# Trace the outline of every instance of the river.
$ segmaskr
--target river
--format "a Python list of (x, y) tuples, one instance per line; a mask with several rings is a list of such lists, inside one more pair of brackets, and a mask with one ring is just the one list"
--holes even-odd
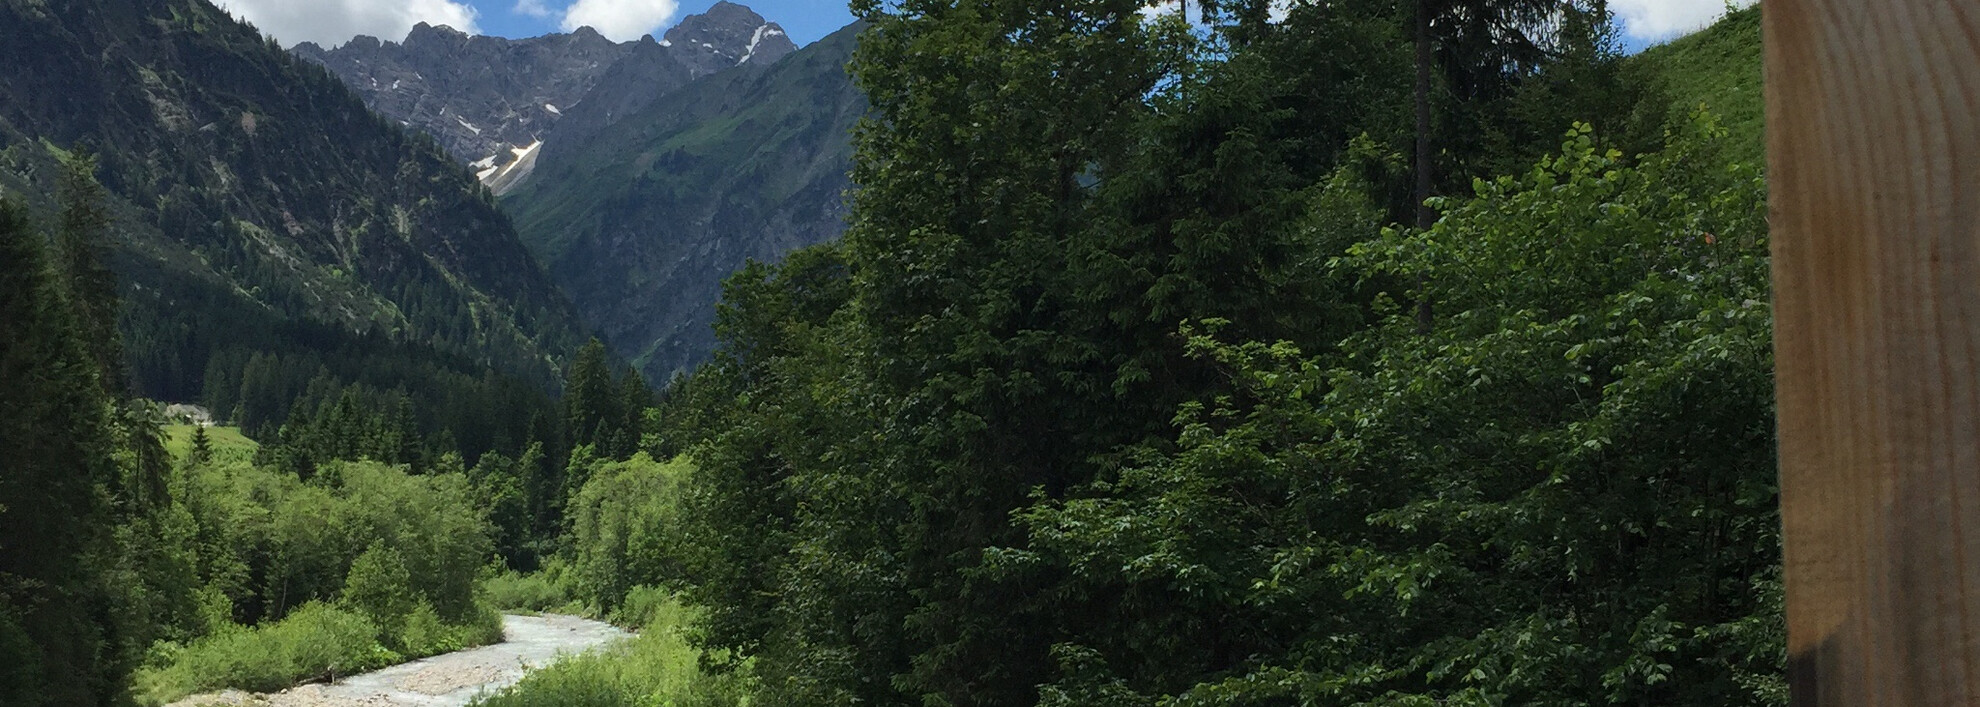
[(631, 635), (603, 622), (562, 615), (504, 615), (505, 642), (431, 657), (324, 684), (311, 684), (272, 694), (251, 694), (235, 691), (193, 696), (168, 707), (463, 707), (477, 695), (515, 684), (529, 670), (550, 663), (560, 655), (580, 653)]

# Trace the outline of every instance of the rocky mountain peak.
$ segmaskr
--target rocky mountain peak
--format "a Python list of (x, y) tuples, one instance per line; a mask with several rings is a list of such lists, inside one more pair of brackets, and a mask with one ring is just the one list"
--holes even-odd
[(458, 45), (469, 40), (470, 35), (446, 25), (432, 25), (425, 22), (420, 22), (411, 29), (403, 44), (409, 48), (430, 44)]
[(767, 20), (747, 7), (722, 0), (704, 13), (687, 17), (666, 33), (662, 44), (673, 49), (676, 57), (698, 77), (746, 63), (772, 63), (797, 49), (782, 27)]
[[(398, 43), (361, 36), (331, 51), (305, 42), (294, 47), (293, 54), (327, 66), (376, 111), (434, 136), (444, 147), (499, 193), (527, 177), (535, 156), (554, 135), (588, 135), (697, 78), (746, 64), (767, 65), (797, 50), (782, 28), (743, 5), (722, 1), (701, 14), (689, 16), (665, 35), (667, 40), (614, 43), (591, 27), (525, 39), (472, 36), (447, 26), (419, 23)], [(570, 128), (552, 128), (568, 121)]]

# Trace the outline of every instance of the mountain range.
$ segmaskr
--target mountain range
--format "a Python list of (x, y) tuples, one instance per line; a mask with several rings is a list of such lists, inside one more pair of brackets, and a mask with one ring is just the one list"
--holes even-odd
[(575, 310), (526, 249), (492, 195), (433, 140), (374, 113), (332, 74), (295, 56), (205, 0), (0, 0), (0, 192), (51, 215), (62, 159), (77, 150), (95, 153), (116, 226), (109, 260), (123, 284), (134, 378), (143, 395), (189, 401), (218, 382), (209, 370), (221, 359), (242, 360), (252, 351), (348, 349), (367, 337), (425, 349), (461, 362), (457, 368), (503, 371), (548, 385), (584, 334)]
[(860, 28), (854, 25), (799, 50), (780, 27), (744, 6), (723, 1), (654, 38), (615, 44), (589, 29), (520, 40), (466, 35), (444, 27), (418, 26), (400, 43), (360, 37), (332, 50), (301, 43), (293, 53), (329, 68), (380, 114), (431, 135), (500, 195), (523, 240), (606, 343), (656, 381), (706, 359), (715, 344), (712, 325), (722, 280), (750, 259), (774, 260), (797, 248), (836, 238), (843, 230), (842, 194), (849, 186), (850, 134), (866, 105), (844, 70)]
[(330, 69), (375, 110), (436, 138), (452, 155), (475, 168), (478, 177), (501, 193), (527, 176), (541, 146), (552, 140), (566, 117), (576, 114), (580, 131), (591, 131), (639, 106), (627, 103), (651, 100), (700, 77), (742, 65), (771, 63), (797, 49), (782, 28), (740, 5), (721, 1), (705, 13), (688, 17), (656, 41), (649, 36), (633, 42), (613, 43), (588, 26), (571, 33), (520, 39), (470, 35), (445, 26), (418, 23), (401, 43), (363, 35), (331, 50), (305, 41), (290, 51)]

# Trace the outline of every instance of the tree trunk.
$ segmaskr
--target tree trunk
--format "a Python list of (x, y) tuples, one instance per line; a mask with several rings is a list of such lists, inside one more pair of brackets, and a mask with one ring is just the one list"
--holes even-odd
[[(1431, 104), (1433, 51), (1431, 32), (1432, 0), (1419, 0), (1415, 3), (1414, 44), (1415, 84), (1414, 89), (1415, 133), (1414, 165), (1415, 187), (1414, 191), (1415, 225), (1420, 230), (1427, 230), (1435, 223), (1436, 215), (1426, 202), (1432, 196), (1434, 181), (1433, 177), (1432, 108)], [(1417, 277), (1417, 323), (1420, 330), (1428, 332), (1433, 318), (1432, 306), (1426, 290), (1427, 280), (1420, 273)]]

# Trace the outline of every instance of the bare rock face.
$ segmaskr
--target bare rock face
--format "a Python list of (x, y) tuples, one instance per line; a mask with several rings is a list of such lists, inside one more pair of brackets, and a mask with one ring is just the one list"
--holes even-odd
[[(574, 32), (518, 40), (466, 34), (445, 26), (418, 25), (398, 44), (363, 35), (333, 50), (310, 43), (297, 44), (292, 53), (328, 67), (375, 111), (428, 134), (500, 194), (525, 181), (539, 151), (556, 140), (554, 128), (575, 110), (585, 116), (575, 134), (589, 135), (697, 78), (742, 65), (771, 63), (797, 49), (782, 28), (741, 5), (723, 1), (705, 13), (687, 17), (658, 42), (649, 37), (636, 42), (614, 43), (587, 26)], [(596, 101), (600, 109), (579, 106)]]
[(522, 40), (467, 35), (450, 28), (419, 24), (401, 44), (361, 36), (331, 51), (305, 42), (292, 50), (296, 55), (322, 63), (359, 94), (373, 110), (433, 136), (451, 155), (472, 165), (484, 181), (490, 180), (550, 130), (565, 109), (583, 100), (601, 75), (627, 53), (627, 45), (613, 43), (591, 29)]
[(798, 49), (780, 26), (768, 22), (747, 7), (722, 0), (707, 12), (686, 18), (676, 27), (666, 32), (662, 45), (672, 50), (675, 56), (696, 78), (744, 64), (770, 64)]

